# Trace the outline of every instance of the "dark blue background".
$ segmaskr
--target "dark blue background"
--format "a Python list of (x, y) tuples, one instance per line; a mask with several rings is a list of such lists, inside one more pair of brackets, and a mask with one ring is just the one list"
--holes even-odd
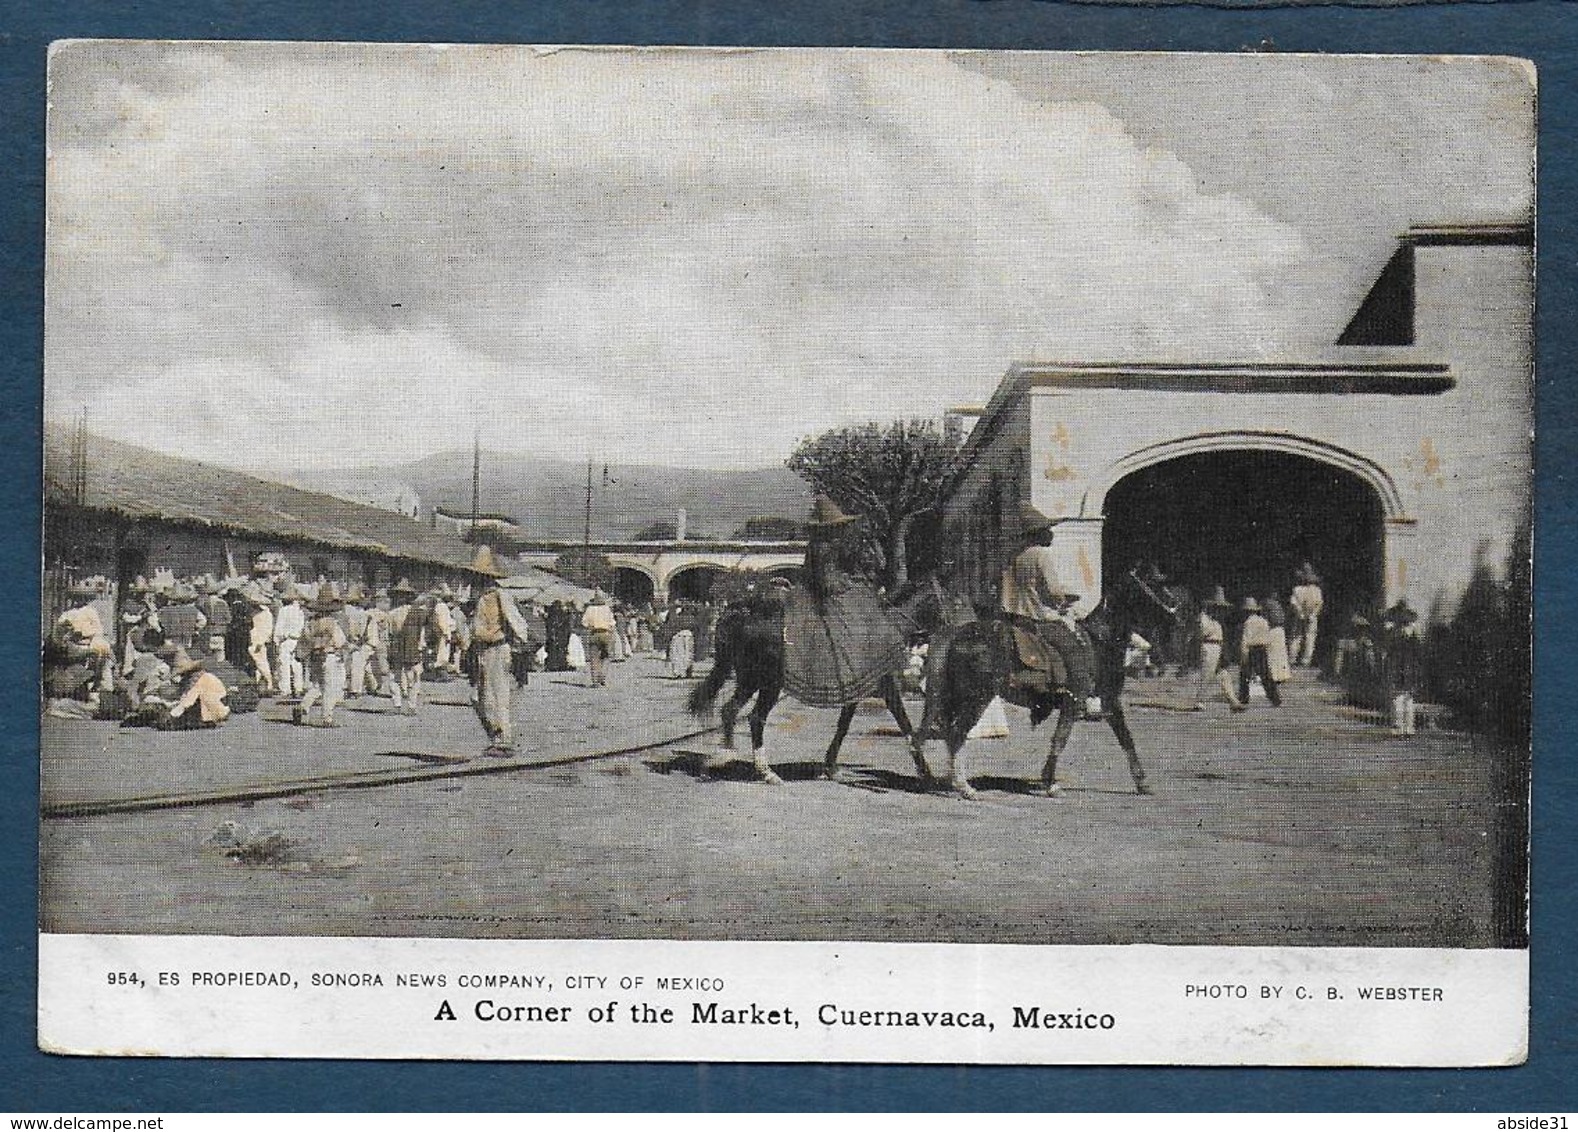
[[(1571, 1107), (1574, 1045), (1574, 777), (1568, 749), (1573, 693), (1573, 503), (1567, 459), (1574, 450), (1574, 154), (1578, 10), (1553, 2), (1244, 10), (1235, 6), (1132, 8), (1019, 1), (908, 4), (819, 0), (733, 5), (705, 0), (545, 4), (390, 2), (201, 2), (36, 4), (6, 0), (0, 23), (0, 141), (5, 195), (0, 204), (0, 475), (9, 522), (0, 533), (0, 655), (1, 769), (10, 779), (0, 793), (0, 869), (9, 882), (0, 918), (0, 1111), (677, 1109), (1460, 1110), (1523, 1112)], [(46, 45), (62, 37), (308, 39), (547, 43), (717, 44), (1230, 51), (1271, 42), (1278, 51), (1488, 53), (1530, 57), (1539, 65), (1540, 129), (1536, 712), (1531, 1058), (1522, 1068), (1478, 1071), (1103, 1069), (178, 1061), (49, 1057), (36, 1052), (37, 709), (36, 690), (45, 76)]]

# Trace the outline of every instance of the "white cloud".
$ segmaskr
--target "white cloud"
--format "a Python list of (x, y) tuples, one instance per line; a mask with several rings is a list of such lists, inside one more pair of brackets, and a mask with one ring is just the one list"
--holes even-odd
[(185, 45), (159, 48), (93, 44), (56, 63), (51, 161), (47, 405), (56, 412), (89, 402), (95, 426), (132, 440), (218, 459), (257, 445), (313, 464), (389, 460), (466, 442), (480, 419), (489, 444), (577, 458), (591, 449), (615, 458), (729, 466), (777, 463), (799, 436), (852, 420), (923, 414), (986, 396), (1010, 361), (1031, 356), (1280, 352), (1311, 332), (1301, 292), (1284, 288), (1316, 255), (1307, 237), (1234, 186), (1226, 189), (1098, 104), (1035, 97), (1023, 83), (935, 53), (586, 51)]

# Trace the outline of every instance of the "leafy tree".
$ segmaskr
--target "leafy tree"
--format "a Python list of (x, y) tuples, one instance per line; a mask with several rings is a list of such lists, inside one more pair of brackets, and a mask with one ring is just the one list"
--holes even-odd
[(584, 587), (609, 589), (614, 577), (614, 567), (606, 555), (594, 551), (590, 552), (577, 548), (560, 554), (555, 560), (553, 572), (570, 582)]
[(736, 537), (743, 539), (784, 541), (802, 539), (806, 534), (805, 522), (791, 518), (772, 516), (757, 516), (746, 521), (736, 532)]
[(673, 520), (658, 520), (647, 524), (637, 531), (634, 537), (634, 541), (671, 541), (677, 539), (677, 526)]
[(882, 582), (892, 591), (904, 586), (912, 563), (909, 538), (913, 525), (936, 512), (942, 501), (942, 490), (957, 466), (963, 438), (959, 427), (951, 421), (941, 427), (931, 419), (914, 419), (883, 425), (877, 422), (837, 429), (802, 441), (785, 464), (847, 513), (862, 515), (864, 535), (878, 557)]

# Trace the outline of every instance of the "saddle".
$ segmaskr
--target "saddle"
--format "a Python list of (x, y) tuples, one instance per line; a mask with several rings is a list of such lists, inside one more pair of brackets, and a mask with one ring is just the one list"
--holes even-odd
[(1050, 695), (1061, 689), (1069, 691), (1081, 703), (1094, 692), (1095, 658), (1092, 643), (1084, 633), (1059, 622), (1028, 623), (1017, 621), (1010, 623), (1016, 664), (1009, 677), (1010, 684), (1043, 694)]

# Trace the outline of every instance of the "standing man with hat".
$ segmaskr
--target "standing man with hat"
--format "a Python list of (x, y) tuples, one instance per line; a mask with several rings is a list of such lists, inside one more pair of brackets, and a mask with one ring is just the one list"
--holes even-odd
[(475, 609), (470, 635), (475, 656), (474, 677), (477, 688), (475, 708), (489, 740), (484, 755), (506, 757), (514, 751), (511, 715), (511, 697), (515, 684), (512, 662), (512, 651), (530, 646), (530, 631), (513, 600), (500, 586), (498, 580), (504, 576), (488, 546), (479, 547), (471, 569), (486, 579)]
[(1400, 737), (1410, 737), (1416, 734), (1416, 714), (1415, 697), (1420, 683), (1422, 664), (1422, 643), (1417, 624), (1417, 614), (1405, 599), (1400, 598), (1382, 617), (1383, 659), (1393, 734)]
[(1243, 705), (1233, 694), (1230, 673), (1221, 670), (1222, 655), (1226, 638), (1225, 623), (1232, 608), (1221, 585), (1216, 585), (1209, 597), (1203, 602), (1199, 616), (1200, 636), (1200, 672), (1195, 691), (1195, 710), (1203, 710), (1209, 684), (1217, 683), (1232, 710), (1243, 711)]
[(1269, 652), (1271, 641), (1271, 626), (1262, 611), (1259, 601), (1251, 596), (1243, 598), (1240, 609), (1245, 615), (1241, 632), (1238, 698), (1246, 707), (1249, 702), (1251, 677), (1258, 676), (1271, 704), (1280, 708), (1282, 702), (1276, 681), (1270, 667)]
[(373, 651), (369, 643), (369, 623), (368, 598), (365, 588), (359, 583), (353, 583), (348, 589), (338, 618), (347, 640), (347, 673), (346, 697), (359, 697), (364, 694), (367, 677), (367, 667)]
[(582, 628), (586, 630), (586, 651), (591, 687), (604, 687), (607, 682), (607, 666), (613, 654), (616, 619), (606, 596), (600, 588), (595, 591), (582, 616)]
[[(1095, 692), (1094, 656), (1084, 641), (1070, 610), (1080, 595), (1067, 591), (1058, 576), (1050, 550), (1055, 522), (1026, 502), (1020, 511), (1021, 549), (1003, 572), (1000, 590), (1000, 608), (1011, 624), (1029, 639), (1018, 637), (1020, 658), (1031, 670), (1043, 670), (1043, 655), (1054, 687), (1067, 688), (1082, 709)], [(1041, 645), (1037, 651), (1029, 641)]]
[(406, 578), (402, 578), (388, 591), (392, 605), (387, 622), (389, 638), (389, 662), (393, 672), (392, 697), (396, 711), (413, 716), (417, 714), (427, 637), (428, 608), (417, 600), (416, 590)]
[(280, 606), (274, 618), (274, 638), (277, 663), (276, 667), (277, 689), (282, 696), (289, 696), (302, 693), (305, 685), (302, 666), (297, 657), (299, 641), (306, 628), (306, 615), (300, 592), (293, 583), (288, 583), (280, 599)]
[(1295, 585), (1290, 595), (1289, 606), (1294, 622), (1290, 651), (1292, 663), (1299, 666), (1310, 666), (1313, 662), (1320, 616), (1323, 609), (1324, 598), (1320, 579), (1310, 562), (1303, 562), (1295, 576)]
[(208, 619), (198, 606), (198, 593), (194, 586), (185, 582), (179, 582), (171, 588), (170, 603), (160, 611), (160, 621), (167, 640), (189, 653), (198, 648), (197, 640), (207, 624)]
[(309, 724), (311, 709), (321, 702), (321, 727), (334, 727), (334, 711), (343, 694), (345, 683), (345, 655), (348, 642), (337, 615), (343, 607), (343, 602), (335, 593), (331, 584), (320, 583), (318, 593), (312, 604), (313, 619), (307, 628), (305, 636), (307, 654), (305, 691), (293, 714), (293, 721), (298, 724)]
[(275, 620), (271, 603), (261, 584), (254, 582), (247, 585), (243, 590), (250, 612), (247, 653), (252, 662), (260, 694), (273, 694), (277, 689), (269, 653), (274, 640)]

